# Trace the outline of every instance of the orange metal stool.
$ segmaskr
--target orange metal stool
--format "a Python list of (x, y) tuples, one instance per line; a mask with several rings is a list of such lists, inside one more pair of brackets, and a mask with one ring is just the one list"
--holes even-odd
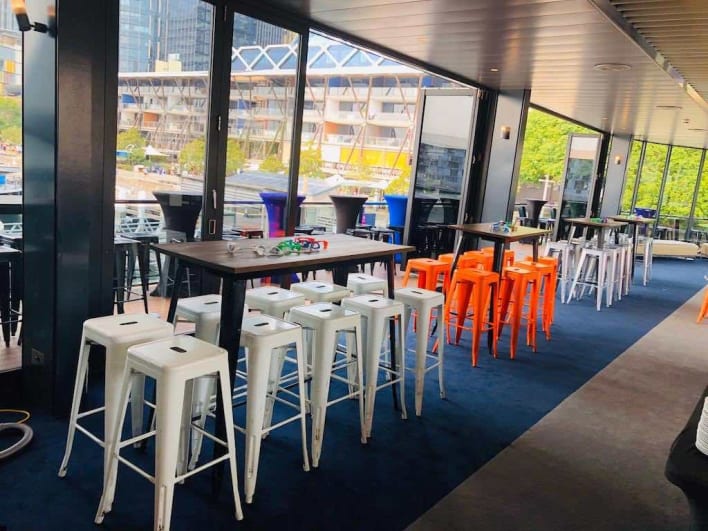
[[(504, 251), (503, 267), (513, 266), (515, 261), (515, 254), (513, 250), (508, 250), (508, 249)], [(494, 252), (494, 247), (485, 247), (480, 251), (486, 254), (493, 256)]]
[(514, 266), (535, 271), (539, 273), (539, 280), (542, 285), (539, 289), (539, 296), (543, 297), (542, 313), (541, 324), (547, 340), (551, 340), (551, 326), (553, 321), (556, 290), (556, 269), (553, 264), (538, 262), (534, 262), (531, 260), (525, 260), (520, 262), (516, 262)]
[[(497, 352), (498, 326), (499, 322), (496, 307), (496, 299), (494, 295), (499, 290), (499, 277), (497, 273), (475, 269), (465, 269), (457, 268), (453, 276), (449, 291), (447, 294), (444, 312), (445, 323), (448, 328), (448, 342), (451, 342), (450, 327), (455, 326), (455, 344), (459, 344), (459, 340), (463, 329), (470, 329), (472, 336), (472, 366), (477, 367), (480, 339), (484, 331), (492, 330), (493, 338), (493, 353), (496, 358)], [(464, 325), (470, 306), (470, 298), (472, 298), (472, 324), (469, 328)], [(491, 323), (488, 316), (490, 303), (494, 308)], [(452, 323), (451, 314), (454, 305), (456, 316), (454, 324)]]
[(700, 312), (699, 313), (697, 321), (700, 324), (702, 320), (708, 317), (708, 285), (705, 289), (705, 294)]
[[(498, 331), (501, 336), (504, 324), (508, 321), (511, 326), (510, 359), (515, 358), (519, 332), (523, 315), (523, 309), (527, 292), (530, 287), (529, 304), (529, 311), (526, 315), (527, 319), (527, 345), (531, 345), (533, 351), (536, 352), (536, 318), (538, 303), (539, 272), (512, 266), (504, 268), (502, 275)], [(512, 309), (509, 313), (509, 303), (513, 303)], [(509, 315), (507, 321), (507, 312)]]
[(418, 287), (434, 291), (436, 290), (439, 275), (449, 276), (450, 265), (442, 261), (429, 258), (415, 258), (407, 261), (406, 268), (402, 283), (403, 287), (407, 286), (410, 274), (414, 271), (418, 271)]
[[(472, 251), (468, 253), (465, 253), (458, 258), (457, 269), (477, 269), (491, 271), (491, 264), (492, 260), (489, 260), (487, 256), (480, 257), (480, 256), (469, 254), (477, 251)], [(445, 262), (451, 267), (454, 257), (454, 253), (447, 253), (438, 256), (438, 260)], [(448, 268), (448, 274), (444, 275), (443, 290), (444, 295), (448, 293), (450, 281), (449, 270)]]
[[(558, 274), (560, 262), (558, 256), (540, 256), (538, 260), (539, 263), (551, 265), (553, 268), (554, 279), (553, 288), (554, 302), (557, 291), (558, 281)], [(552, 313), (551, 318), (551, 325), (554, 320), (554, 313)]]

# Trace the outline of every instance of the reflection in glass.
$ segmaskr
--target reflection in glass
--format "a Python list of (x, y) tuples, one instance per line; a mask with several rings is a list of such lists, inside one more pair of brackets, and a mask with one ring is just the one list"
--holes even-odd
[(682, 239), (687, 227), (701, 156), (701, 150), (682, 147), (674, 147), (672, 151), (660, 210), (659, 225), (666, 227), (672, 239)]
[(642, 143), (637, 141), (633, 141), (626, 170), (624, 188), (622, 195), (621, 213), (628, 214), (632, 212), (632, 201), (635, 188)]

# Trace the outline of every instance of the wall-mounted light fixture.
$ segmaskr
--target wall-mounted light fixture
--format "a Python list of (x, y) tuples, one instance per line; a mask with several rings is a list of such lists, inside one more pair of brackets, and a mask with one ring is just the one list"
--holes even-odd
[(507, 140), (511, 139), (510, 138), (510, 134), (511, 130), (510, 126), (502, 126), (500, 130), (501, 135), (500, 135), (502, 139)]
[(620, 155), (616, 155), (614, 159), (614, 161), (616, 165), (620, 165), (622, 163), (622, 159)]
[(24, 0), (11, 0), (11, 7), (17, 21), (20, 32), (25, 32), (33, 29), (38, 32), (44, 33), (48, 33), (49, 27), (45, 24), (39, 22), (31, 23), (28, 16), (26, 6)]

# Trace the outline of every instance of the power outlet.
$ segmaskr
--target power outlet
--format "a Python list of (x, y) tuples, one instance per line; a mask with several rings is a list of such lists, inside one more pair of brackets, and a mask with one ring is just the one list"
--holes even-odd
[(32, 349), (31, 356), (31, 364), (34, 365), (39, 366), (44, 365), (45, 359), (44, 353), (35, 349)]

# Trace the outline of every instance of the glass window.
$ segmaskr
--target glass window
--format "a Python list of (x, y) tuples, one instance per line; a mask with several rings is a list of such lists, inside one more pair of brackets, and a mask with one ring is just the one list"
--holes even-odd
[(189, 200), (201, 204), (204, 183), (206, 127), (210, 78), (209, 73), (213, 6), (200, 0), (146, 0), (139, 2), (121, 2), (119, 25), (119, 78), (115, 231), (125, 235), (154, 234), (163, 239), (190, 239), (198, 237), (200, 222), (196, 222), (195, 230), (177, 234), (166, 218), (164, 208), (156, 202), (156, 193), (167, 193), (159, 196), (161, 200), (176, 202), (179, 194), (193, 194)]
[[(337, 59), (332, 71), (308, 72), (306, 80), (304, 120), (309, 126), (303, 128), (300, 168), (300, 189), (306, 197), (301, 210), (300, 222), (305, 225), (323, 226), (329, 230), (334, 229), (336, 219), (328, 196), (347, 194), (368, 196), (364, 222), (384, 227), (388, 225), (388, 213), (383, 194), (408, 194), (416, 114), (415, 110), (421, 78), (430, 74), (410, 68), (401, 75), (401, 63), (391, 60), (383, 60), (379, 55), (318, 33), (310, 33), (310, 49)], [(319, 66), (320, 57), (313, 53), (309, 55), (311, 66)], [(438, 77), (441, 86), (454, 87), (461, 86)], [(322, 114), (313, 109), (324, 109)]]
[(22, 139), (22, 37), (14, 16), (9, 16), (6, 21), (8, 26), (0, 34), (0, 90), (0, 192), (0, 203), (14, 206), (5, 208), (7, 213), (0, 216), (0, 231), (22, 230)]
[[(227, 238), (238, 230), (261, 230), (265, 235), (275, 236), (284, 234), (284, 200), (289, 184), (288, 176), (295, 97), (297, 57), (299, 52), (299, 40), (296, 34), (286, 29), (236, 12), (234, 16), (234, 55), (254, 59), (264, 53), (253, 65), (254, 72), (244, 71), (236, 61), (232, 62), (231, 79), (231, 100), (241, 101), (236, 108), (230, 105), (226, 169), (224, 224), (224, 236)], [(275, 60), (285, 60), (275, 69), (266, 57), (266, 53)], [(261, 193), (272, 194), (265, 195), (269, 210), (264, 209), (264, 197)], [(237, 46), (241, 42), (248, 42), (248, 48)], [(263, 69), (263, 61), (269, 65)]]
[(704, 162), (703, 170), (696, 203), (692, 228), (697, 230), (702, 231), (702, 241), (708, 241), (708, 160)]
[(632, 201), (635, 188), (642, 143), (635, 141), (632, 144), (630, 155), (626, 170), (624, 188), (622, 195), (621, 213), (628, 214), (632, 213)]
[(701, 150), (675, 146), (672, 150), (660, 211), (659, 225), (668, 227), (668, 231), (673, 239), (683, 239), (686, 230), (695, 188), (701, 155)]
[(635, 207), (653, 210), (656, 210), (658, 205), (658, 198), (667, 154), (668, 146), (652, 143), (647, 143), (646, 149), (639, 182)]

